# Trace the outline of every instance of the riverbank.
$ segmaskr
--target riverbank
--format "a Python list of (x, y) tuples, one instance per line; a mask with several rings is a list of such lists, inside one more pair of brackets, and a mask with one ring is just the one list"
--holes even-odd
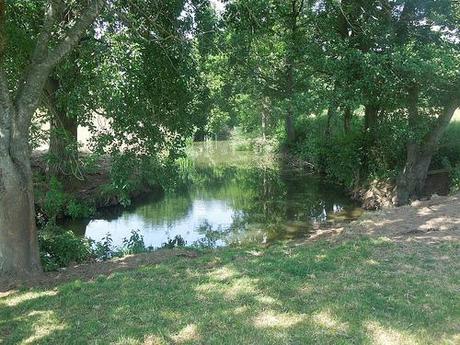
[[(368, 213), (361, 219), (342, 228), (330, 229), (307, 241), (281, 243), (264, 248), (258, 247), (228, 248), (216, 250), (173, 250), (129, 257), (113, 262), (75, 267), (56, 273), (50, 273), (49, 280), (31, 289), (10, 290), (0, 298), (0, 336), (6, 344), (26, 343), (75, 344), (91, 341), (103, 344), (229, 344), (241, 343), (262, 344), (453, 344), (459, 341), (460, 301), (458, 294), (460, 266), (458, 260), (460, 252), (459, 238), (460, 218), (456, 211), (460, 207), (459, 195), (424, 202), (401, 208)], [(111, 269), (95, 269), (100, 264)]]
[[(92, 162), (85, 167), (74, 176), (60, 177), (62, 188), (57, 191), (52, 191), (46, 177), (47, 172), (46, 151), (35, 151), (32, 156), (31, 161), (32, 169), (34, 173), (34, 183), (36, 194), (36, 206), (39, 211), (45, 207), (46, 199), (46, 195), (49, 191), (63, 193), (78, 204), (91, 208), (95, 210), (110, 207), (118, 206), (124, 202), (123, 198), (128, 198), (133, 200), (154, 192), (158, 194), (164, 193), (162, 189), (159, 185), (155, 186), (150, 185), (141, 181), (141, 177), (134, 174), (130, 177), (134, 180), (139, 180), (139, 183), (133, 183), (134, 188), (127, 190), (126, 195), (122, 195), (111, 187), (111, 182), (110, 173), (112, 166), (110, 157), (91, 158)], [(80, 152), (80, 159), (89, 161), (91, 156), (86, 152)]]

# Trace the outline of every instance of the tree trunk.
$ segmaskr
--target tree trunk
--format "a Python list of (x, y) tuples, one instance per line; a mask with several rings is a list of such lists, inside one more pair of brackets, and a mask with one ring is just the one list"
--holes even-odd
[(288, 108), (285, 117), (285, 126), (288, 145), (293, 143), (295, 141), (296, 137), (294, 125), (294, 107), (293, 107), (295, 87), (294, 72), (295, 66), (294, 66), (297, 44), (298, 19), (303, 10), (304, 4), (304, 0), (291, 0), (291, 11), (289, 21), (289, 25), (290, 35), (288, 39), (288, 47), (286, 55), (286, 98), (288, 102)]
[(364, 129), (364, 130), (372, 135), (374, 134), (377, 124), (378, 114), (379, 108), (375, 105), (369, 104), (365, 106)]
[(39, 256), (37, 235), (35, 221), (35, 215), (32, 176), (27, 138), (17, 138), (11, 146), (9, 152), (1, 152), (0, 161), (0, 275), (6, 275), (19, 277), (34, 275), (41, 272), (41, 268)]
[(329, 107), (327, 113), (327, 118), (325, 134), (327, 138), (330, 137), (331, 134), (331, 130), (332, 120), (334, 117), (336, 113), (336, 109), (337, 110), (335, 105), (332, 101), (332, 103)]
[(365, 105), (364, 128), (364, 134), (365, 140), (363, 149), (362, 154), (362, 160), (361, 171), (360, 176), (368, 176), (370, 172), (371, 164), (371, 155), (372, 149), (376, 142), (376, 130), (379, 110), (377, 106), (373, 105)]
[(345, 134), (349, 134), (351, 130), (351, 122), (353, 114), (350, 108), (348, 107), (346, 107), (344, 111), (344, 115), (343, 120), (344, 130)]
[(268, 97), (264, 97), (262, 103), (261, 122), (262, 132), (262, 136), (264, 140), (265, 140), (267, 136), (267, 132), (268, 122), (270, 110), (270, 102)]
[(68, 116), (63, 106), (59, 105), (57, 97), (57, 93), (59, 89), (59, 81), (53, 78), (48, 78), (46, 85), (47, 106), (50, 113), (50, 132), (49, 151), (50, 157), (49, 170), (52, 175), (69, 175), (73, 171), (72, 166), (78, 162), (78, 140), (77, 136), (78, 124), (76, 119)]
[(395, 203), (398, 206), (408, 204), (412, 199), (420, 197), (425, 183), (432, 157), (436, 152), (438, 148), (438, 144), (445, 130), (449, 124), (456, 110), (460, 104), (460, 100), (455, 100), (448, 106), (446, 106), (442, 114), (440, 115), (436, 124), (424, 138), (420, 145), (413, 142), (409, 143), (407, 149), (407, 157), (405, 166), (397, 180), (397, 185)]
[(295, 133), (293, 117), (294, 113), (292, 102), (293, 104), (294, 88), (294, 79), (293, 72), (294, 74), (293, 68), (294, 70), (293, 64), (292, 57), (288, 56), (287, 60), (287, 64), (286, 68), (287, 68), (286, 74), (287, 82), (287, 94), (288, 106), (285, 117), (285, 127), (287, 138), (288, 144), (292, 144), (295, 140)]

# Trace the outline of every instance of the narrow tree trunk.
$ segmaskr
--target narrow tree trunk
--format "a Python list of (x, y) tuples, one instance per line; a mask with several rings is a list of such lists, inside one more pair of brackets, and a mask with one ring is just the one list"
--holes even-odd
[(344, 130), (345, 134), (349, 134), (351, 130), (351, 122), (353, 114), (350, 108), (348, 107), (346, 107), (344, 111), (344, 115), (343, 120)]
[(78, 124), (76, 119), (68, 116), (63, 106), (59, 104), (57, 96), (59, 88), (59, 81), (52, 78), (48, 78), (45, 89), (46, 89), (47, 100), (46, 104), (50, 113), (50, 133), (49, 150), (50, 158), (49, 170), (52, 175), (67, 175), (71, 173), (72, 167), (78, 160), (78, 140), (77, 136)]
[(437, 151), (439, 141), (453, 116), (460, 103), (460, 101), (456, 100), (446, 107), (443, 112), (439, 117), (437, 123), (424, 138), (421, 144), (417, 144), (412, 142), (408, 144), (406, 164), (397, 181), (397, 186), (395, 204), (398, 206), (408, 204), (412, 199), (420, 197), (425, 183), (429, 167), (431, 163), (432, 157)]
[(295, 66), (294, 66), (296, 50), (297, 50), (297, 43), (298, 19), (303, 10), (304, 4), (304, 0), (291, 0), (290, 6), (292, 6), (289, 20), (289, 24), (290, 36), (287, 43), (288, 47), (286, 55), (286, 99), (288, 103), (288, 106), (285, 117), (285, 126), (288, 145), (293, 143), (295, 141), (296, 137), (294, 125), (294, 107), (293, 107), (295, 87), (294, 72)]
[(374, 134), (377, 124), (378, 114), (379, 108), (374, 105), (370, 104), (365, 106), (365, 107), (364, 128), (366, 132), (370, 133), (371, 135)]
[(54, 156), (58, 160), (67, 165), (70, 158), (75, 158), (77, 152), (69, 152), (69, 145), (71, 149), (76, 149), (78, 144), (77, 137), (77, 133), (78, 125), (76, 120), (67, 116), (65, 112), (59, 111), (54, 114), (50, 124), (50, 144), (49, 148), (50, 154)]
[(295, 133), (293, 117), (294, 115), (293, 105), (294, 87), (294, 70), (292, 58), (289, 55), (287, 59), (287, 64), (286, 68), (287, 68), (286, 74), (287, 84), (287, 94), (288, 106), (285, 117), (285, 127), (287, 138), (288, 144), (292, 144), (295, 140)]
[(331, 102), (327, 112), (327, 120), (325, 133), (326, 137), (330, 137), (331, 133), (331, 130), (332, 120), (336, 114), (337, 108), (334, 102)]
[(265, 141), (267, 134), (267, 124), (270, 110), (269, 105), (269, 101), (268, 97), (265, 97), (262, 102), (261, 124), (262, 132), (262, 136)]
[(370, 166), (371, 154), (372, 148), (374, 147), (376, 140), (376, 130), (379, 110), (377, 106), (373, 105), (365, 105), (364, 128), (364, 133), (365, 141), (362, 153), (362, 163), (360, 176), (367, 176), (369, 175), (371, 164)]

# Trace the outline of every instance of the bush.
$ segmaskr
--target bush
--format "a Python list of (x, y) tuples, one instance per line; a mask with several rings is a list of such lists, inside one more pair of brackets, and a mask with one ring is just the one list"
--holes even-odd
[[(48, 225), (47, 229), (39, 233), (40, 257), (45, 271), (51, 271), (68, 266), (73, 263), (82, 263), (92, 260), (105, 261), (117, 257), (121, 257), (125, 255), (138, 254), (153, 251), (154, 247), (146, 247), (142, 236), (139, 230), (132, 231), (130, 238), (123, 238), (123, 246), (120, 248), (114, 246), (110, 234), (107, 234), (102, 240), (98, 242), (76, 235), (71, 231), (65, 231), (57, 227)], [(177, 236), (162, 245), (163, 248), (169, 248), (184, 247), (187, 243), (181, 236)]]
[(60, 229), (54, 229), (54, 231), (47, 230), (39, 233), (40, 254), (42, 263), (46, 271), (53, 270), (61, 267), (65, 267), (72, 263), (81, 263), (93, 258), (93, 252), (91, 242), (87, 239), (79, 237), (70, 231), (64, 231)]
[(67, 196), (63, 190), (63, 186), (54, 175), (50, 180), (48, 190), (46, 193), (43, 206), (43, 211), (49, 220), (54, 223), (59, 214), (61, 214), (65, 206), (67, 200)]
[(94, 256), (99, 260), (105, 261), (110, 259), (115, 256), (115, 251), (113, 247), (113, 241), (110, 234), (107, 234), (100, 242), (96, 242), (94, 245)]
[(83, 202), (78, 201), (74, 198), (70, 198), (70, 199), (67, 203), (65, 211), (65, 214), (70, 217), (74, 219), (81, 218), (88, 218), (92, 216), (95, 212), (96, 211), (94, 206)]
[(162, 245), (162, 248), (166, 248), (171, 249), (178, 247), (184, 247), (186, 244), (186, 242), (181, 235), (177, 235), (172, 239), (170, 239)]
[(131, 236), (128, 238), (124, 238), (123, 241), (123, 254), (127, 255), (130, 254), (135, 254), (142, 253), (147, 251), (149, 250), (145, 247), (144, 240), (143, 236), (141, 235), (139, 230), (135, 230), (131, 232)]
[(50, 224), (55, 225), (57, 217), (68, 216), (74, 219), (81, 218), (87, 218), (95, 213), (95, 208), (93, 204), (80, 201), (75, 199), (72, 195), (65, 192), (62, 183), (54, 176), (49, 180), (48, 189), (45, 195), (44, 194), (43, 205), (41, 211)]

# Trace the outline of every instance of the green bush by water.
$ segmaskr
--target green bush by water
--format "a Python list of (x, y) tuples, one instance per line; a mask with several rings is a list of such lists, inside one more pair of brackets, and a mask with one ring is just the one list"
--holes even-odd
[(76, 236), (72, 231), (65, 231), (58, 229), (54, 229), (53, 231), (49, 230), (40, 232), (39, 235), (40, 255), (43, 266), (46, 271), (54, 270), (61, 267), (65, 267), (72, 263), (80, 263), (90, 260), (94, 255), (94, 251), (90, 240)]
[[(59, 268), (66, 267), (72, 264), (76, 264), (94, 261), (105, 261), (117, 257), (122, 257), (128, 255), (144, 253), (153, 251), (154, 247), (147, 247), (144, 242), (144, 239), (139, 230), (132, 230), (130, 237), (123, 239), (121, 248), (114, 246), (112, 237), (109, 233), (100, 241), (96, 242), (87, 238), (81, 237), (70, 231), (66, 231), (57, 227), (48, 226), (46, 229), (39, 232), (40, 258), (45, 271), (53, 271)], [(173, 248), (186, 246), (186, 242), (181, 236), (177, 236), (162, 245), (162, 248)]]

